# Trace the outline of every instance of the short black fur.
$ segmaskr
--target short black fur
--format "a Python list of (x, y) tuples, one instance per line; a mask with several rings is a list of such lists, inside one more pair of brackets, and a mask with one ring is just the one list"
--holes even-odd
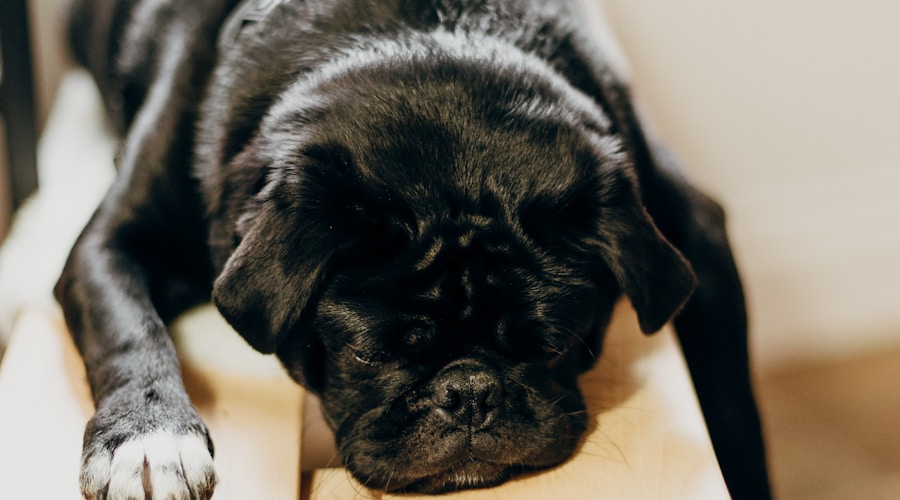
[[(595, 362), (614, 303), (624, 294), (634, 306), (643, 332), (650, 334), (674, 319), (730, 492), (737, 498), (768, 498), (764, 452), (749, 378), (743, 298), (719, 206), (684, 181), (667, 152), (644, 137), (626, 88), (593, 45), (570, 2), (534, 0), (279, 1), (273, 12), (233, 33), (220, 31), (237, 0), (129, 2), (78, 0), (72, 19), (71, 37), (76, 54), (95, 76), (113, 120), (123, 135), (119, 177), (72, 251), (56, 291), (86, 366), (98, 411), (86, 429), (82, 489), (88, 498), (105, 496), (116, 483), (97, 471), (97, 458), (113, 453), (128, 441), (160, 430), (203, 437), (212, 454), (212, 442), (184, 391), (166, 323), (189, 306), (211, 298), (228, 321), (256, 350), (277, 354), (292, 377), (319, 396), (346, 466), (365, 485), (392, 491), (437, 492), (497, 484), (518, 473), (558, 465), (576, 450), (587, 423), (575, 378)], [(196, 498), (211, 494), (215, 479), (211, 471), (190, 488)]]

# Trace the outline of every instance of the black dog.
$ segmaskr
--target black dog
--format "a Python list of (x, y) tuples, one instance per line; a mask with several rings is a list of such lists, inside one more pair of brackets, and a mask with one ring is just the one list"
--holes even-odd
[(74, 9), (71, 31), (76, 56), (92, 71), (123, 139), (118, 178), (77, 243), (55, 290), (86, 365), (97, 409), (85, 433), (81, 485), (87, 498), (207, 498), (216, 484), (209, 435), (185, 393), (166, 323), (185, 308), (211, 297), (224, 316), (256, 350), (277, 353), (292, 377), (319, 396), (345, 465), (363, 484), (392, 491), (436, 492), (497, 484), (516, 473), (561, 464), (576, 450), (587, 423), (575, 378), (596, 359), (613, 305), (622, 293), (634, 304), (643, 332), (652, 333), (673, 317), (729, 488), (735, 497), (769, 497), (759, 423), (749, 381), (743, 296), (718, 205), (683, 181), (669, 156), (644, 138), (625, 87), (590, 40), (569, 2), (541, 0), (147, 0), (143, 1), (83, 0)]

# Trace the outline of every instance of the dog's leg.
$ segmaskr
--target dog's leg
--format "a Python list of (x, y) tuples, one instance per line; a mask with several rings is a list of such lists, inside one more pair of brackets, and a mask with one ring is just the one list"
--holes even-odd
[(662, 147), (654, 145), (651, 152), (656, 170), (642, 179), (647, 206), (662, 231), (691, 263), (698, 278), (698, 287), (682, 311), (676, 316), (674, 323), (695, 387), (719, 462), (733, 498), (762, 499), (771, 498), (760, 421), (752, 390), (747, 341), (748, 324), (742, 285), (727, 237), (724, 212), (718, 204), (680, 178), (674, 159)]
[[(151, 299), (152, 291), (166, 286), (164, 272), (143, 252), (141, 240), (126, 234), (132, 228), (116, 227), (118, 221), (103, 213), (115, 209), (107, 204), (98, 214), (75, 248), (57, 288), (57, 294), (85, 364), (96, 410), (85, 431), (82, 459), (81, 486), (85, 498), (144, 498), (151, 490), (154, 498), (209, 498), (216, 482), (212, 461), (212, 445), (205, 427), (191, 404), (183, 386), (178, 359), (164, 324)], [(132, 207), (119, 206), (121, 211)]]
[(206, 428), (189, 401), (182, 382), (178, 359), (164, 322), (189, 293), (202, 297), (210, 280), (204, 241), (206, 235), (188, 162), (192, 123), (183, 106), (192, 101), (186, 92), (192, 73), (183, 51), (175, 48), (161, 58), (156, 79), (124, 143), (118, 178), (76, 244), (55, 290), (77, 345), (83, 357), (97, 411), (85, 431), (80, 485), (86, 498), (209, 498), (216, 483), (212, 460), (212, 445)]

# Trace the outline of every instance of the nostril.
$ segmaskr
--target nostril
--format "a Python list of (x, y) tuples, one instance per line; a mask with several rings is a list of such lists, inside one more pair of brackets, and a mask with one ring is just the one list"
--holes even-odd
[(459, 406), (460, 404), (460, 395), (458, 389), (448, 384), (439, 384), (432, 397), (433, 402), (440, 408), (451, 410)]
[(482, 406), (489, 409), (500, 406), (502, 399), (502, 387), (498, 379), (492, 378), (489, 384), (484, 387), (482, 392), (483, 396), (481, 402)]
[(467, 381), (467, 386), (463, 393), (467, 395), (469, 402), (477, 407), (487, 409), (495, 407), (499, 404), (500, 386), (496, 378), (486, 373), (477, 373), (479, 374), (470, 375)]

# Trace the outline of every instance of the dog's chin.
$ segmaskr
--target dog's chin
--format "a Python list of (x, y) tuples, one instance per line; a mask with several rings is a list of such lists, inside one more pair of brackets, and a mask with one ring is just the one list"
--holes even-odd
[(496, 458), (478, 457), (475, 451), (459, 449), (452, 453), (444, 455), (450, 450), (439, 451), (441, 446), (435, 446), (435, 456), (409, 461), (404, 458), (408, 453), (401, 452), (394, 460), (382, 459), (374, 470), (357, 470), (354, 466), (356, 461), (350, 461), (348, 469), (357, 480), (368, 487), (391, 493), (408, 493), (435, 494), (468, 489), (483, 488), (495, 486), (526, 470), (524, 466), (497, 463)]
[[(426, 443), (396, 440), (389, 444), (384, 442), (374, 446), (371, 442), (353, 441), (355, 446), (350, 446), (349, 456), (344, 457), (349, 471), (360, 483), (372, 488), (395, 493), (417, 493), (434, 494), (460, 490), (493, 487), (521, 474), (552, 468), (566, 461), (574, 452), (581, 439), (555, 439), (544, 436), (545, 443), (537, 448), (528, 445), (542, 440), (537, 434), (530, 440), (527, 432), (522, 432), (511, 442), (497, 437), (438, 429), (424, 431), (439, 438)], [(570, 426), (566, 429), (557, 428), (549, 435), (574, 437), (582, 435), (580, 426)]]
[(467, 489), (487, 488), (501, 484), (522, 471), (521, 468), (515, 468), (473, 460), (468, 460), (440, 473), (414, 480), (405, 485), (386, 485), (386, 491), (394, 493), (413, 493), (438, 494)]

